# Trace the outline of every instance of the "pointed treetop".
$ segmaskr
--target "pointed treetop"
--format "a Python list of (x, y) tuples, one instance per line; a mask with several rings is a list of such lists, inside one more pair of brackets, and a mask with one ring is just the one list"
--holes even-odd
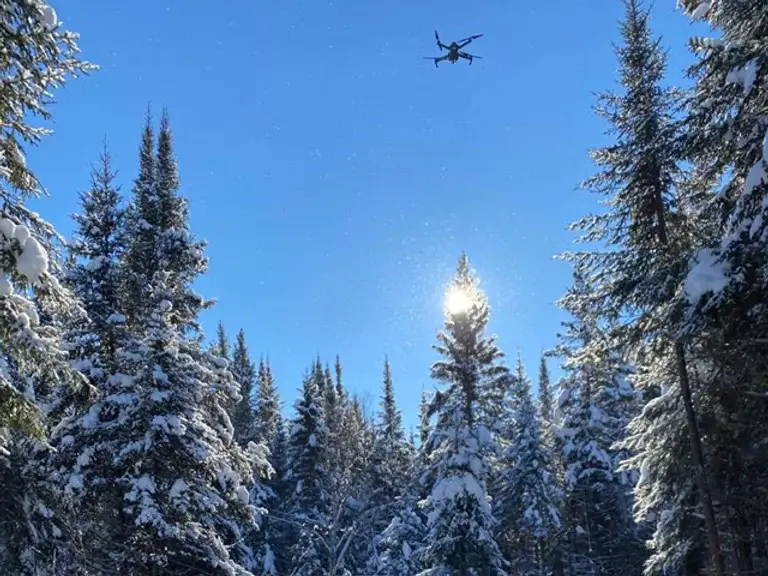
[[(145, 124), (143, 128), (139, 154), (140, 154), (140, 165), (139, 174), (135, 182), (135, 188), (137, 195), (145, 194), (149, 194), (153, 192), (155, 172), (155, 157), (154, 153), (155, 141), (155, 137), (152, 122), (151, 112), (148, 107), (145, 118)], [(142, 202), (140, 197), (139, 202)]]
[(553, 408), (551, 392), (551, 385), (549, 372), (546, 361), (546, 357), (543, 353), (540, 358), (539, 381), (538, 381), (540, 412), (542, 419), (546, 422), (551, 422), (553, 415)]
[(459, 260), (456, 272), (450, 283), (446, 292), (444, 305), (446, 317), (450, 320), (457, 320), (465, 318), (471, 321), (476, 319), (482, 322), (483, 318), (487, 317), (488, 311), (487, 299), (479, 287), (479, 281), (471, 268), (467, 255), (463, 253)]
[(390, 365), (387, 358), (385, 356), (384, 366), (382, 396), (380, 401), (381, 413), (380, 418), (382, 431), (385, 437), (392, 439), (401, 439), (403, 435), (402, 417), (400, 412), (397, 408)]
[(223, 322), (219, 321), (217, 325), (217, 340), (215, 346), (215, 353), (222, 358), (229, 359), (230, 355), (230, 345)]
[(419, 438), (421, 445), (425, 445), (428, 439), (430, 432), (430, 416), (429, 412), (430, 408), (430, 402), (426, 391), (422, 390), (420, 404)]
[(337, 388), (342, 387), (342, 367), (338, 353), (336, 356), (335, 363), (336, 384)]

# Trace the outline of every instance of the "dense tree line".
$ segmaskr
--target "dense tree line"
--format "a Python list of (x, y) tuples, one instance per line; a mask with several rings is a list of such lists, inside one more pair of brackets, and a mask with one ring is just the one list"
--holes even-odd
[[(573, 224), (587, 247), (561, 255), (572, 267), (572, 282), (558, 303), (567, 316), (554, 346), (540, 361), (536, 396), (520, 356), (511, 366), (487, 329), (492, 309), (466, 254), (461, 256), (446, 298), (444, 328), (436, 335), (433, 394), (422, 394), (418, 438), (406, 437), (389, 359), (383, 359), (379, 410), (370, 418), (344, 382), (341, 359), (309, 361), (293, 410), (285, 411), (268, 360), (253, 355), (242, 329), (231, 339), (222, 323), (207, 347), (198, 317), (213, 304), (191, 286), (207, 269), (206, 247), (189, 228), (189, 206), (182, 192), (168, 113), (156, 125), (149, 112), (139, 140), (139, 172), (124, 195), (105, 147), (93, 170), (64, 253), (54, 229), (25, 205), (43, 189), (25, 160), (23, 145), (36, 145), (48, 131), (32, 125), (34, 118), (48, 119), (50, 90), (95, 67), (79, 59), (76, 34), (62, 29), (53, 10), (41, 0), (0, 0), (2, 89), (0, 93), (0, 466), (0, 573), (31, 576), (172, 575), (388, 576), (623, 575), (768, 574), (768, 362), (768, 84), (768, 8), (757, 0), (681, 1), (692, 18), (708, 20), (716, 36), (690, 39), (697, 59), (690, 71), (692, 88), (665, 85), (666, 54), (650, 28), (650, 15), (638, 0), (626, 0), (618, 55), (621, 90), (600, 95), (597, 110), (609, 125), (612, 142), (591, 153), (598, 171), (583, 186), (603, 198), (602, 209)], [(552, 383), (547, 363), (557, 357), (564, 376)]]

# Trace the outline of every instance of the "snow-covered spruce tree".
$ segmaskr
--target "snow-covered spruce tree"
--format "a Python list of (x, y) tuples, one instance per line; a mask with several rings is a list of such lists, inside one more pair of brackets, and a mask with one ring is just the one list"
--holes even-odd
[(551, 573), (552, 563), (551, 548), (561, 526), (559, 509), (560, 494), (551, 466), (551, 454), (542, 439), (540, 419), (532, 398), (530, 380), (525, 372), (522, 360), (518, 354), (516, 374), (510, 377), (508, 405), (513, 415), (503, 433), (506, 446), (500, 464), (499, 483), (494, 510), (500, 526), (498, 539), (517, 574), (543, 575)]
[(606, 332), (599, 327), (599, 319), (588, 308), (570, 307), (576, 303), (586, 302), (583, 297), (595, 290), (576, 272), (574, 282), (564, 300), (571, 304), (561, 304), (572, 317), (564, 325), (556, 352), (563, 360), (564, 377), (558, 384), (556, 444), (564, 474), (564, 491), (562, 511), (566, 532), (561, 548), (566, 562), (574, 575), (640, 574), (645, 554), (632, 517), (631, 493), (635, 479), (631, 471), (627, 473), (619, 471), (619, 464), (629, 455), (615, 445), (627, 436), (626, 427), (636, 410), (637, 404), (632, 388), (627, 379), (628, 370)]
[[(96, 557), (134, 573), (184, 573), (192, 560), (196, 570), (231, 574), (227, 569), (246, 574), (259, 563), (245, 543), (244, 534), (258, 527), (247, 489), (260, 477), (270, 472), (262, 450), (253, 445), (250, 456), (232, 439), (233, 429), (225, 408), (239, 394), (225, 359), (217, 358), (202, 348), (200, 337), (190, 333), (205, 302), (191, 290), (191, 283), (204, 270), (205, 258), (186, 227), (185, 201), (168, 202), (168, 208), (181, 210), (181, 216), (161, 212), (160, 199), (172, 189), (156, 183), (174, 181), (162, 172), (176, 173), (175, 165), (157, 161), (158, 169), (146, 170), (146, 164), (156, 165), (151, 157), (151, 128), (145, 129), (141, 153), (142, 163), (132, 218), (140, 212), (155, 218), (153, 227), (145, 220), (133, 232), (124, 262), (127, 280), (123, 297), (133, 338), (118, 349), (116, 370), (105, 383), (102, 397), (84, 414), (77, 414), (56, 429), (60, 456), (70, 464), (61, 468), (62, 481), (76, 502), (98, 503), (114, 513), (110, 523), (103, 525), (104, 544)], [(167, 120), (161, 131), (161, 142), (170, 142)], [(159, 146), (158, 157), (173, 157), (171, 152)], [(138, 302), (130, 286), (144, 290)]]
[(131, 239), (125, 258), (127, 273), (124, 304), (130, 325), (141, 332), (146, 289), (157, 270), (173, 272), (170, 289), (173, 294), (172, 320), (184, 330), (191, 330), (193, 334), (199, 330), (198, 313), (212, 305), (212, 301), (205, 300), (190, 287), (196, 278), (206, 270), (208, 263), (204, 253), (205, 243), (194, 238), (190, 233), (187, 200), (179, 194), (180, 186), (177, 166), (173, 151), (172, 136), (168, 114), (163, 113), (155, 152), (155, 141), (150, 116), (147, 117), (140, 148), (140, 171), (134, 185), (134, 196), (128, 210), (128, 228)]
[[(235, 431), (236, 440), (244, 447), (251, 441), (258, 441), (257, 430), (257, 424), (254, 409), (253, 390), (256, 378), (256, 369), (250, 357), (243, 329), (238, 331), (230, 365), (231, 371), (239, 387), (240, 400), (232, 404), (230, 417)], [(264, 443), (267, 448), (269, 443)]]
[(412, 456), (405, 435), (402, 422), (402, 416), (396, 404), (393, 381), (389, 361), (385, 358), (379, 417), (375, 432), (375, 441), (372, 459), (372, 482), (369, 506), (376, 509), (376, 520), (371, 524), (376, 534), (380, 533), (395, 516), (395, 509), (411, 477)]
[[(582, 251), (569, 256), (579, 267), (595, 291), (585, 296), (613, 327), (616, 336), (633, 345), (626, 353), (637, 354), (655, 366), (675, 369), (673, 374), (655, 374), (664, 381), (676, 380), (682, 402), (677, 409), (685, 410), (686, 430), (690, 445), (690, 467), (687, 473), (696, 478), (700, 513), (704, 515), (710, 560), (716, 576), (724, 575), (719, 532), (707, 474), (706, 452), (699, 429), (699, 416), (694, 406), (688, 344), (675, 333), (680, 307), (675, 295), (681, 290), (689, 256), (698, 238), (691, 234), (689, 183), (681, 168), (680, 124), (673, 118), (678, 93), (662, 86), (666, 60), (658, 42), (652, 40), (647, 13), (642, 11), (639, 0), (625, 0), (626, 16), (621, 28), (624, 43), (616, 49), (620, 65), (622, 94), (607, 94), (601, 97), (599, 111), (610, 123), (616, 142), (592, 153), (600, 171), (584, 185), (591, 190), (606, 197), (608, 209), (605, 213), (588, 217), (572, 226), (583, 231), (582, 240), (604, 244), (603, 249)], [(672, 365), (662, 360), (673, 350), (675, 361)], [(650, 441), (637, 441), (639, 447), (650, 445)], [(657, 474), (638, 461), (648, 474)]]
[(375, 536), (370, 523), (374, 511), (371, 507), (371, 490), (373, 485), (371, 456), (374, 450), (374, 431), (371, 422), (365, 418), (359, 398), (353, 396), (346, 406), (337, 439), (341, 449), (337, 456), (340, 460), (340, 465), (335, 467), (336, 472), (332, 479), (332, 492), (331, 507), (333, 511), (332, 520), (327, 529), (326, 541), (333, 552), (335, 571), (329, 569), (329, 574), (344, 574), (346, 569), (354, 574), (358, 573), (368, 560)]
[(156, 197), (156, 175), (155, 136), (151, 117), (148, 110), (145, 120), (139, 151), (139, 173), (134, 182), (132, 190), (133, 194), (126, 215), (127, 236), (131, 239), (123, 258), (125, 273), (122, 300), (128, 324), (134, 330), (140, 328), (144, 313), (144, 299), (150, 280), (157, 268), (155, 257), (159, 236), (160, 225)]
[(305, 376), (300, 396), (295, 405), (296, 416), (292, 423), (289, 440), (289, 468), (285, 478), (290, 491), (286, 493), (283, 508), (284, 519), (291, 524), (289, 567), (283, 567), (297, 576), (308, 576), (320, 573), (326, 566), (327, 554), (319, 537), (328, 520), (330, 494), (328, 488), (329, 481), (327, 475), (328, 432), (326, 425), (322, 398), (314, 370)]
[(553, 422), (554, 414), (551, 383), (546, 354), (542, 354), (540, 361), (538, 383), (538, 391), (539, 401), (538, 406), (544, 444), (552, 452), (554, 445), (554, 435)]
[(231, 359), (231, 346), (223, 322), (219, 321), (217, 324), (216, 337), (209, 347), (209, 351), (215, 356), (223, 358), (229, 362)]
[[(256, 529), (255, 510), (249, 501), (249, 489), (253, 481), (252, 462), (233, 440), (233, 431), (223, 406), (227, 398), (227, 387), (235, 387), (224, 361), (214, 372), (200, 358), (199, 342), (185, 338), (173, 321), (169, 273), (157, 272), (149, 295), (155, 311), (146, 319), (145, 335), (135, 338), (122, 352), (122, 371), (110, 376), (101, 399), (67, 431), (91, 439), (91, 444), (79, 453), (66, 488), (73, 495), (98, 501), (108, 497), (116, 508), (114, 522), (122, 540), (103, 543), (112, 550), (103, 566), (111, 566), (112, 573), (140, 575), (201, 573), (206, 574), (250, 574), (257, 564), (251, 550), (244, 545), (244, 527)], [(262, 459), (257, 465), (264, 474), (270, 465)], [(59, 444), (65, 448), (71, 436), (63, 436)], [(115, 535), (104, 526), (104, 534)]]
[(498, 362), (502, 355), (495, 343), (495, 339), (484, 334), (491, 310), (466, 257), (462, 255), (447, 294), (445, 331), (438, 333), (439, 344), (434, 347), (444, 358), (431, 367), (432, 377), (444, 386), (432, 400), (431, 411), (436, 419), (427, 442), (430, 455), (431, 491), (424, 504), (427, 512), (427, 533), (422, 557), (422, 576), (442, 576), (446, 575), (481, 576), (504, 575), (506, 563), (494, 537), (495, 522), (486, 488), (488, 469), (487, 452), (495, 448), (490, 429), (496, 425), (486, 416), (494, 410), (488, 403), (489, 391), (498, 387), (500, 378), (507, 378), (508, 370)]
[[(119, 188), (114, 184), (115, 176), (105, 145), (98, 164), (91, 173), (91, 187), (80, 195), (80, 211), (73, 216), (76, 226), (73, 240), (70, 244), (70, 260), (65, 273), (65, 283), (82, 303), (84, 311), (67, 319), (65, 340), (72, 365), (88, 378), (91, 384), (101, 392), (107, 391), (109, 378), (119, 370), (121, 363), (118, 353), (129, 340), (121, 305), (120, 296), (123, 274), (120, 260), (126, 245), (124, 214)], [(97, 499), (77, 503), (71, 515), (76, 519), (76, 533), (69, 534), (77, 554), (73, 562), (81, 570), (95, 569), (104, 547), (102, 542), (106, 526), (111, 526), (115, 503)], [(68, 428), (83, 411), (76, 411), (58, 423), (52, 440), (57, 450), (51, 457), (54, 468), (67, 467), (72, 454), (86, 452), (92, 439), (79, 435), (62, 435), (60, 431)], [(66, 437), (65, 445), (61, 446), (62, 437)]]
[(0, 563), (7, 572), (15, 574), (44, 574), (57, 558), (56, 551), (51, 549), (60, 528), (51, 508), (56, 500), (49, 497), (52, 484), (46, 461), (49, 401), (53, 387), (76, 393), (66, 399), (85, 399), (91, 391), (82, 377), (72, 371), (61, 348), (61, 332), (57, 324), (48, 321), (77, 307), (70, 293), (56, 281), (59, 269), (53, 243), (57, 237), (53, 227), (24, 205), (29, 199), (42, 196), (44, 192), (33, 170), (27, 165), (23, 146), (37, 144), (51, 131), (33, 124), (36, 119), (50, 120), (49, 108), (54, 90), (63, 86), (67, 80), (94, 68), (78, 58), (77, 35), (61, 27), (52, 8), (42, 1), (2, 0), (0, 4), (0, 68), (3, 77), (2, 100), (0, 111), (0, 198), (0, 338), (3, 348), (0, 360), (0, 485), (4, 487), (0, 492)]
[(420, 399), (419, 424), (419, 436), (420, 444), (423, 445), (427, 442), (431, 430), (429, 408), (430, 404), (430, 400), (425, 390), (422, 392)]
[(723, 0), (703, 2), (680, 1), (696, 19), (704, 19), (712, 26), (714, 38), (693, 38), (691, 44), (699, 59), (690, 72), (696, 83), (688, 110), (689, 155), (704, 177), (718, 182), (724, 228), (718, 238), (695, 256), (685, 285), (686, 317), (681, 335), (690, 342), (699, 386), (697, 403), (708, 411), (700, 420), (702, 432), (707, 438), (707, 448), (712, 451), (708, 480), (715, 486), (721, 519), (720, 528), (728, 563), (743, 573), (755, 573), (768, 568), (768, 533), (766, 489), (768, 458), (768, 412), (764, 401), (766, 386), (768, 343), (765, 338), (768, 321), (766, 310), (768, 221), (768, 82), (765, 72), (768, 61), (768, 31), (765, 26), (768, 12), (763, 2)]
[(77, 369), (88, 377), (92, 384), (99, 388), (116, 369), (115, 354), (127, 337), (120, 299), (123, 276), (121, 260), (126, 248), (125, 213), (119, 188), (115, 183), (116, 174), (112, 168), (110, 155), (105, 146), (100, 156), (98, 166), (92, 170), (90, 189), (80, 194), (80, 211), (73, 216), (76, 226), (74, 237), (69, 247), (72, 260), (65, 273), (65, 282), (82, 304), (88, 316), (75, 319), (75, 323), (66, 336), (70, 357)]
[[(0, 57), (0, 69), (4, 74), (2, 105), (0, 113), (0, 199), (3, 205), (0, 215), (0, 338), (3, 343), (3, 353), (10, 358), (23, 381), (34, 375), (36, 380), (57, 383), (82, 384), (82, 380), (71, 374), (59, 346), (60, 336), (53, 326), (40, 325), (38, 307), (52, 314), (65, 311), (74, 306), (70, 293), (61, 287), (54, 276), (60, 268), (53, 256), (53, 241), (57, 236), (51, 225), (24, 206), (28, 199), (43, 196), (43, 190), (34, 173), (27, 165), (23, 148), (23, 144), (37, 145), (50, 131), (29, 123), (35, 117), (50, 119), (51, 90), (63, 85), (68, 78), (91, 70), (93, 66), (78, 59), (77, 35), (60, 28), (54, 10), (42, 1), (0, 1), (0, 39), (4, 48)], [(0, 379), (0, 427), (18, 429), (41, 438), (45, 434), (34, 392), (19, 389), (13, 378), (2, 375)], [(27, 291), (32, 289), (32, 299)]]
[(262, 532), (259, 536), (269, 548), (264, 560), (270, 560), (264, 568), (265, 574), (282, 574), (282, 569), (287, 566), (290, 558), (289, 544), (290, 540), (290, 527), (283, 517), (285, 513), (284, 507), (290, 487), (286, 480), (289, 462), (288, 436), (284, 419), (282, 415), (282, 402), (275, 384), (270, 364), (262, 358), (259, 363), (257, 379), (257, 389), (255, 397), (254, 426), (256, 442), (266, 446), (269, 451), (269, 460), (274, 470), (272, 477), (264, 480), (266, 495), (265, 507), (272, 512), (263, 519)]
[(402, 499), (397, 514), (377, 539), (377, 544), (374, 556), (369, 563), (369, 573), (378, 576), (400, 576), (406, 574), (418, 574), (424, 569), (420, 561), (425, 537), (425, 528), (424, 519), (416, 503), (416, 499), (409, 495)]
[(281, 478), (286, 471), (286, 463), (285, 426), (282, 414), (282, 403), (275, 383), (270, 364), (262, 358), (259, 363), (257, 379), (258, 388), (255, 401), (255, 422), (256, 438), (259, 442), (263, 443), (269, 448), (277, 473), (276, 478)]
[(405, 435), (402, 423), (402, 416), (396, 404), (390, 364), (385, 357), (383, 376), (383, 383), (378, 420), (375, 424), (372, 453), (370, 457), (367, 486), (364, 487), (366, 514), (365, 524), (361, 538), (365, 540), (367, 548), (365, 554), (368, 559), (375, 554), (376, 541), (404, 507), (405, 491), (413, 475), (413, 453)]

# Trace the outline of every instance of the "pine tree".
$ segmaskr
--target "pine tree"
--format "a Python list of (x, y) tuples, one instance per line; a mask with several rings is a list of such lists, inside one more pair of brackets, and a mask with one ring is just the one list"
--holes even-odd
[(499, 379), (507, 376), (507, 369), (497, 361), (502, 355), (492, 338), (483, 335), (491, 313), (485, 297), (478, 287), (466, 256), (462, 255), (447, 297), (445, 331), (438, 334), (439, 344), (434, 348), (445, 358), (431, 366), (432, 377), (446, 386), (434, 397), (430, 409), (437, 419), (427, 442), (431, 463), (431, 491), (425, 504), (428, 516), (427, 533), (422, 558), (423, 576), (451, 574), (472, 575), (504, 575), (506, 563), (494, 537), (495, 522), (486, 489), (488, 470), (487, 451), (495, 447), (489, 430), (497, 423), (489, 421), (488, 414), (495, 409), (488, 405), (489, 393), (499, 386)]
[[(235, 347), (232, 352), (231, 369), (233, 376), (239, 387), (239, 401), (234, 402), (231, 408), (231, 418), (237, 440), (243, 447), (252, 441), (258, 441), (256, 417), (253, 406), (253, 389), (256, 377), (256, 369), (250, 357), (245, 338), (242, 328), (237, 334)], [(265, 446), (270, 446), (265, 441)]]
[(51, 546), (63, 527), (53, 512), (54, 502), (51, 472), (47, 465), (48, 450), (46, 437), (52, 422), (49, 403), (53, 398), (55, 384), (62, 384), (67, 407), (72, 400), (86, 401), (92, 391), (82, 377), (71, 370), (62, 346), (62, 334), (58, 320), (77, 306), (71, 294), (56, 281), (60, 267), (52, 242), (57, 236), (53, 227), (24, 205), (29, 199), (43, 197), (44, 191), (33, 170), (27, 165), (23, 144), (37, 145), (51, 130), (33, 125), (34, 119), (49, 120), (53, 89), (64, 85), (68, 79), (95, 68), (78, 58), (77, 35), (61, 26), (53, 9), (44, 2), (1, 0), (0, 5), (0, 68), (3, 77), (0, 142), (0, 266), (0, 340), (3, 346), (0, 361), (0, 483), (3, 487), (0, 496), (0, 561), (4, 570), (14, 574), (39, 574), (50, 567), (56, 554)]
[(507, 446), (503, 454), (498, 493), (496, 499), (496, 514), (501, 527), (499, 540), (504, 543), (506, 556), (512, 560), (518, 574), (550, 574), (552, 558), (550, 551), (561, 525), (559, 507), (560, 496), (551, 465), (551, 456), (541, 437), (541, 422), (531, 397), (531, 383), (525, 372), (522, 360), (518, 354), (516, 375), (510, 379), (510, 403), (513, 415), (510, 424), (504, 434)]

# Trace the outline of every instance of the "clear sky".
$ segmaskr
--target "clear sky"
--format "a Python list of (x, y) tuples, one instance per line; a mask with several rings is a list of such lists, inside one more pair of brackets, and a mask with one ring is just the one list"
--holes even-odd
[[(433, 386), (428, 379), (435, 333), (442, 325), (442, 292), (463, 249), (467, 252), (492, 303), (492, 329), (510, 357), (519, 349), (534, 379), (540, 352), (552, 346), (563, 315), (552, 305), (571, 279), (567, 265), (552, 259), (572, 242), (565, 226), (595, 207), (595, 198), (574, 188), (593, 171), (587, 150), (605, 142), (603, 122), (592, 113), (593, 93), (615, 86), (617, 63), (610, 43), (617, 41), (623, 6), (618, 0), (527, 2), (303, 0), (258, 1), (134, 0), (130, 2), (57, 0), (52, 3), (67, 27), (80, 33), (83, 56), (103, 69), (57, 93), (54, 133), (29, 159), (52, 195), (34, 207), (66, 236), (73, 230), (68, 216), (77, 209), (77, 193), (87, 186), (89, 170), (106, 136), (125, 194), (135, 176), (142, 119), (150, 101), (157, 117), (165, 105), (171, 117), (184, 194), (190, 199), (193, 233), (209, 241), (210, 272), (198, 285), (203, 294), (219, 298), (216, 308), (204, 316), (207, 334), (221, 318), (231, 334), (244, 327), (253, 355), (269, 354), (283, 398), (292, 403), (303, 372), (317, 354), (330, 361), (340, 353), (348, 386), (372, 404), (377, 401), (385, 353), (392, 363), (399, 403), (409, 424), (415, 422), (421, 388)], [(671, 81), (681, 81), (681, 69), (691, 60), (685, 44), (692, 28), (670, 0), (657, 0), (653, 26), (670, 50)], [(432, 32), (436, 27), (444, 42), (481, 32), (486, 35), (468, 47), (484, 59), (436, 68), (422, 56), (439, 55)]]

